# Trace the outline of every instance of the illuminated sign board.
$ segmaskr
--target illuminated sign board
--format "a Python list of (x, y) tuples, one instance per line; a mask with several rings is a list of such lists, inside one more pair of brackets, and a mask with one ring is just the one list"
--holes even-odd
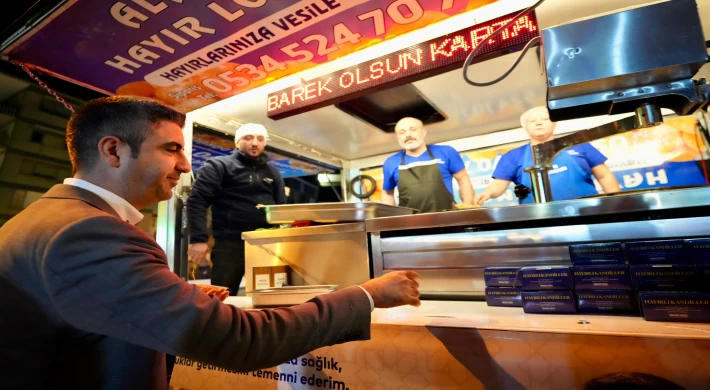
[(487, 39), (490, 43), (482, 48), (474, 59), (474, 63), (519, 50), (528, 42), (540, 34), (535, 12), (521, 18), (493, 39), (488, 39), (494, 31), (512, 21), (516, 12), (434, 39), (407, 48), (351, 67), (334, 72), (268, 95), (267, 102), (267, 116), (272, 119), (281, 119), (395, 86), (404, 84), (443, 73), (461, 66), (470, 52)]

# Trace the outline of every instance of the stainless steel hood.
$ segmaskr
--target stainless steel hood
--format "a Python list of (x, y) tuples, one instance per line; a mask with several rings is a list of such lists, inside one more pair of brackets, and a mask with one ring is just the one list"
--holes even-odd
[(706, 100), (695, 90), (704, 87), (691, 80), (708, 60), (707, 50), (695, 0), (673, 0), (546, 29), (542, 33), (548, 89), (548, 106), (552, 120), (556, 121), (581, 117), (632, 112), (642, 104), (653, 104), (674, 110), (679, 116), (691, 113)]

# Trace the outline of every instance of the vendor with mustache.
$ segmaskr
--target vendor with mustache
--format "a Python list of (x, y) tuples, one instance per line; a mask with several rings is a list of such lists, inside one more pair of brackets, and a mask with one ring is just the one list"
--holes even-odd
[(386, 160), (383, 167), (384, 181), (382, 195), (383, 204), (395, 205), (394, 190), (396, 186), (399, 191), (399, 206), (418, 209), (421, 213), (453, 209), (454, 205), (453, 186), (452, 178), (457, 180), (463, 205), (458, 205), (457, 208), (472, 206), (474, 199), (474, 191), (463, 161), (458, 152), (450, 146), (438, 145), (426, 145), (425, 138), (427, 133), (421, 120), (414, 118), (408, 117), (400, 120), (395, 126), (395, 130), (399, 144), (404, 150), (397, 153)]

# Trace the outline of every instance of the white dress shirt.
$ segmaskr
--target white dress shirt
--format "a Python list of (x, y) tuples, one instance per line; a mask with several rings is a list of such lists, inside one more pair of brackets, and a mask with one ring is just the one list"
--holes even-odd
[(366, 291), (363, 287), (358, 285), (362, 290), (363, 291), (364, 291), (368, 298), (370, 303), (371, 308), (371, 312), (374, 311), (374, 303), (373, 299), (370, 294), (370, 293)]
[(81, 179), (66, 178), (63, 183), (67, 185), (70, 185), (82, 188), (95, 194), (109, 204), (123, 220), (134, 225), (141, 221), (144, 217), (144, 215), (123, 198), (103, 188)]

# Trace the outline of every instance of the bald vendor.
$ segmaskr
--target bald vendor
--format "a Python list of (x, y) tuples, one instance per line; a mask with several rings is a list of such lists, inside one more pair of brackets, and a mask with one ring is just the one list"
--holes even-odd
[[(605, 164), (607, 158), (591, 144), (585, 143), (566, 148), (553, 159), (553, 169), (549, 171), (550, 182), (553, 201), (569, 200), (597, 194), (592, 177), (596, 178), (605, 193), (620, 192), (620, 186), (615, 176)], [(476, 204), (482, 205), (491, 198), (496, 198), (504, 193), (511, 182), (531, 188), (530, 175), (523, 170), (534, 165), (530, 146), (550, 141), (554, 138), (555, 122), (551, 121), (546, 107), (540, 106), (526, 111), (520, 118), (521, 124), (526, 130), (530, 138), (530, 143), (509, 151), (502, 156), (493, 173), (493, 181), (485, 191), (475, 197)], [(521, 205), (533, 203), (533, 197), (529, 195), (524, 199), (520, 200)]]
[(456, 206), (453, 195), (453, 179), (457, 180), (463, 205), (457, 207), (473, 206), (474, 196), (474, 191), (463, 161), (458, 152), (450, 146), (438, 145), (426, 145), (425, 138), (427, 133), (421, 120), (407, 117), (400, 120), (396, 125), (395, 130), (398, 141), (403, 150), (390, 157), (385, 161), (383, 169), (384, 179), (382, 199), (385, 204), (395, 205), (394, 188), (399, 188), (399, 206), (417, 209), (422, 213), (445, 210), (450, 210)]

